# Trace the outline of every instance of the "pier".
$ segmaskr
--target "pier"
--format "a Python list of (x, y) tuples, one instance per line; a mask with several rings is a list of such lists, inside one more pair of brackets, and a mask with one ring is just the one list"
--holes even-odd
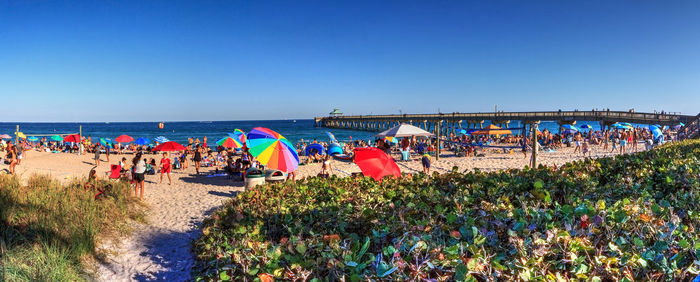
[(521, 122), (524, 126), (537, 124), (541, 121), (557, 121), (560, 125), (569, 124), (574, 124), (578, 121), (598, 121), (603, 129), (617, 122), (625, 122), (643, 124), (653, 124), (673, 126), (682, 123), (688, 123), (694, 120), (697, 116), (684, 115), (676, 113), (647, 113), (624, 111), (593, 111), (550, 111), (528, 112), (451, 113), (425, 114), (377, 115), (333, 115), (326, 117), (315, 117), (314, 126), (318, 127), (373, 131), (382, 131), (402, 123), (407, 123), (441, 135), (447, 135), (461, 129), (483, 128), (486, 121), (504, 128), (509, 128), (510, 122), (516, 120)]

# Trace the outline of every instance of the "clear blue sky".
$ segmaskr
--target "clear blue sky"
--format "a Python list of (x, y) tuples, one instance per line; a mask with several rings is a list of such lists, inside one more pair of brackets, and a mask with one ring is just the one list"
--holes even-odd
[(328, 113), (335, 106), (348, 114), (409, 113), (491, 111), (497, 103), (499, 110), (513, 111), (599, 108), (680, 111), (691, 115), (700, 112), (700, 1), (401, 1), (74, 1), (1, 1), (0, 11), (0, 121), (106, 121), (219, 120), (307, 118)]

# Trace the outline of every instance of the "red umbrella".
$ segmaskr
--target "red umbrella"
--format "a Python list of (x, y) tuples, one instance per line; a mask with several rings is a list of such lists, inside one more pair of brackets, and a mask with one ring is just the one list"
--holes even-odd
[(80, 135), (76, 134), (71, 134), (73, 135), (68, 135), (63, 138), (63, 141), (66, 142), (80, 142), (81, 140)]
[(116, 140), (113, 141), (120, 143), (128, 143), (133, 141), (135, 140), (131, 137), (127, 135), (121, 135), (114, 139)]
[(370, 176), (376, 180), (380, 180), (385, 176), (391, 175), (395, 177), (401, 177), (401, 172), (398, 166), (394, 161), (394, 160), (381, 150), (373, 147), (369, 147), (367, 148), (358, 148), (354, 149), (354, 161), (359, 167), (365, 176)]
[(186, 149), (185, 147), (173, 141), (168, 141), (157, 146), (152, 150), (155, 151), (185, 151)]

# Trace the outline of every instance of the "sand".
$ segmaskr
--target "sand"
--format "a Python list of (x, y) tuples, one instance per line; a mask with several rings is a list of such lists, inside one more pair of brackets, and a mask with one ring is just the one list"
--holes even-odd
[[(190, 280), (190, 272), (194, 262), (194, 256), (191, 252), (191, 244), (201, 233), (200, 227), (202, 220), (225, 201), (244, 189), (242, 182), (235, 182), (225, 176), (208, 177), (203, 175), (197, 176), (191, 165), (187, 170), (175, 170), (173, 174), (172, 185), (168, 185), (166, 177), (163, 184), (159, 184), (160, 179), (159, 175), (146, 175), (144, 203), (149, 207), (146, 224), (134, 223), (133, 235), (118, 242), (101, 242), (100, 249), (109, 255), (96, 266), (96, 278), (101, 281), (165, 280), (170, 281)], [(92, 155), (59, 154), (31, 151), (26, 153), (25, 159), (17, 167), (17, 174), (25, 179), (33, 173), (47, 174), (64, 181), (69, 181), (75, 178), (85, 178), (93, 165)], [(443, 153), (440, 160), (433, 162), (432, 171), (443, 172), (450, 171), (454, 165), (461, 171), (477, 168), (486, 171), (523, 167), (529, 163), (529, 158), (524, 158), (521, 152), (507, 153), (497, 153), (493, 152), (481, 157), (456, 157), (449, 151)], [(584, 158), (580, 154), (572, 155), (573, 147), (565, 148), (553, 153), (540, 153), (538, 159), (541, 164), (559, 166), (567, 162)], [(332, 161), (334, 173), (339, 176), (348, 176), (352, 173), (361, 171), (356, 165), (348, 162)], [(423, 170), (420, 161), (415, 156), (412, 161), (397, 162), (402, 171), (408, 173), (417, 173)], [(297, 173), (298, 178), (316, 175), (321, 169), (321, 164), (313, 163), (305, 165), (301, 165)], [(104, 176), (108, 170), (109, 163), (116, 163), (121, 159), (121, 155), (112, 155), (110, 162), (102, 154), (101, 164), (98, 168), (100, 175)], [(593, 146), (593, 157), (613, 155), (608, 152), (602, 152), (602, 147)], [(159, 160), (159, 155), (145, 155), (149, 159), (153, 157)], [(8, 165), (0, 164), (0, 170), (6, 169)], [(211, 169), (205, 168), (203, 172), (208, 173)], [(122, 155), (129, 159), (132, 155)], [(642, 150), (641, 144), (637, 147)]]

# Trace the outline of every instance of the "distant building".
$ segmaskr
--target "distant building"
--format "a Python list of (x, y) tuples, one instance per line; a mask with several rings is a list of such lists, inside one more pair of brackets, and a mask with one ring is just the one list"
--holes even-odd
[(344, 113), (340, 112), (338, 108), (334, 108), (334, 110), (328, 114), (332, 117), (342, 116), (343, 114)]

